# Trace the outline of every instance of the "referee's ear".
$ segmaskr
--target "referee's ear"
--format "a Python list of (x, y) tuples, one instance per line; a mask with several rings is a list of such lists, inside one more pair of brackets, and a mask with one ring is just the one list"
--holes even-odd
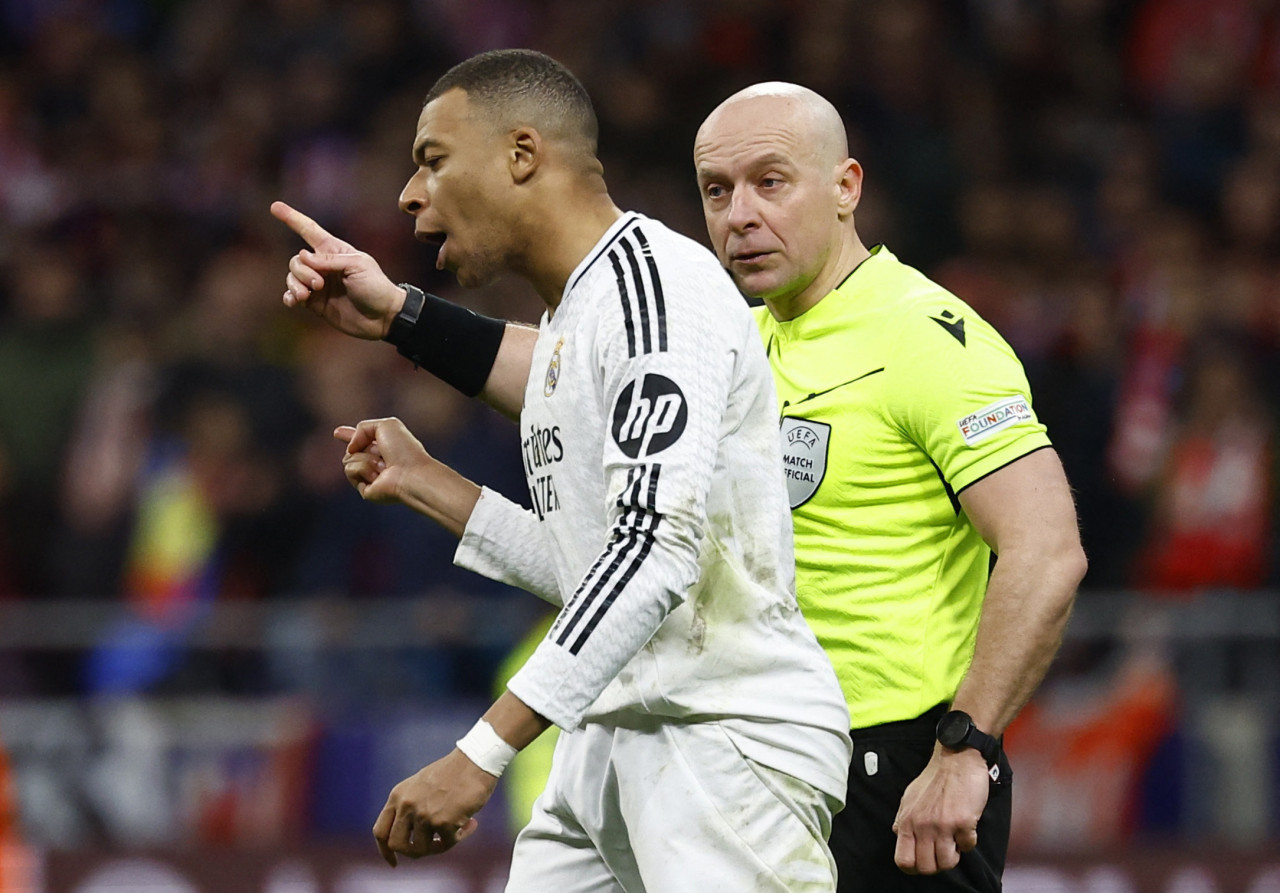
[(838, 212), (841, 219), (845, 219), (853, 214), (860, 201), (863, 178), (863, 170), (857, 159), (847, 158), (837, 169), (839, 177), (836, 184), (839, 191), (838, 204)]
[(508, 152), (510, 173), (515, 184), (521, 185), (528, 181), (537, 171), (543, 162), (545, 148), (542, 135), (533, 127), (520, 127), (510, 132), (510, 146)]

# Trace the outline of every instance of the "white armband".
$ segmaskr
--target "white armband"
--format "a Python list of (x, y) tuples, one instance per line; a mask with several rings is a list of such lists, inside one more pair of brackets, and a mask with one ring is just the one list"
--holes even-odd
[(456, 742), (457, 748), (483, 771), (500, 778), (506, 767), (517, 753), (517, 749), (501, 738), (486, 720), (480, 718), (463, 738)]

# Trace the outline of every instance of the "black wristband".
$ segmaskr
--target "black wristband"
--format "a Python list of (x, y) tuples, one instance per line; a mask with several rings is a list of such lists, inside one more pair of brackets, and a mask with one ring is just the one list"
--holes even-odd
[(384, 340), (394, 345), (400, 354), (465, 394), (474, 397), (482, 390), (496, 360), (505, 329), (504, 321), (483, 316), (403, 282), (407, 295), (404, 307), (393, 322)]

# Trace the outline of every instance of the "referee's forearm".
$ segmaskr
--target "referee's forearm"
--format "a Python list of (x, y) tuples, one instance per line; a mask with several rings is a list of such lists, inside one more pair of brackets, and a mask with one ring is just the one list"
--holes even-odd
[(1049, 668), (1061, 642), (1082, 572), (1079, 559), (1068, 549), (1056, 555), (1035, 557), (1002, 554), (991, 577), (978, 629), (973, 660), (953, 702), (955, 707), (970, 713), (978, 727), (991, 734), (1000, 735), (1037, 688)]

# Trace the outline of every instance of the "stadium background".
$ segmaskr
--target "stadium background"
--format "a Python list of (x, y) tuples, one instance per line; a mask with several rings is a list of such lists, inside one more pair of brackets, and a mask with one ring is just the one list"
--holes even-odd
[(615, 199), (705, 241), (689, 155), (697, 123), (727, 93), (762, 78), (801, 81), (836, 101), (868, 178), (858, 228), (966, 298), (1017, 348), (1075, 488), (1091, 566), (1064, 649), (1045, 686), (1009, 734), (1019, 779), (1010, 891), (1280, 891), (1280, 631), (1275, 480), (1280, 319), (1280, 5), (1272, 0), (278, 0), (0, 0), (0, 734), (9, 758), (0, 782), (0, 890), (459, 891), (499, 889), (508, 838), (500, 804), (482, 814), (483, 835), (436, 863), (390, 872), (377, 864), (367, 832), (389, 785), (445, 749), (487, 700), (499, 662), (543, 616), (536, 601), (452, 569), (450, 539), (410, 513), (363, 505), (341, 478), (334, 425), (391, 413), (403, 417), (436, 455), (516, 498), (524, 486), (509, 427), (383, 349), (339, 336), (279, 304), (286, 259), (298, 246), (266, 208), (282, 197), (381, 260), (389, 272), (498, 316), (535, 319), (535, 298), (514, 282), (466, 295), (438, 273), (395, 207), (420, 98), (448, 65), (485, 48), (526, 45), (554, 54), (583, 78), (602, 118), (601, 154)]

